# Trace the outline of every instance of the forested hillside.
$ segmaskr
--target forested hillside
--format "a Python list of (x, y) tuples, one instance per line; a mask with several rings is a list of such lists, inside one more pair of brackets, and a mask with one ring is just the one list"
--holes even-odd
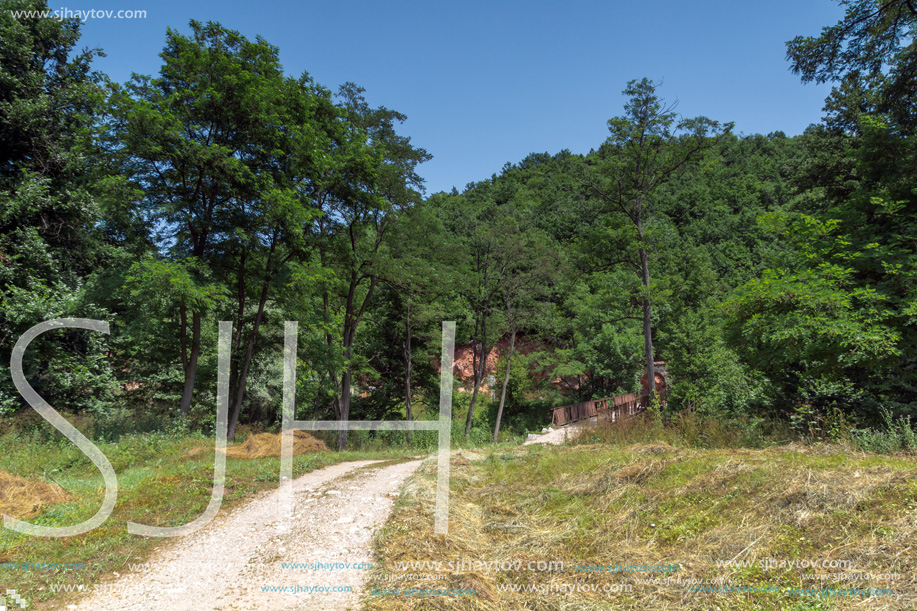
[[(852, 2), (844, 22), (788, 43), (790, 66), (805, 81), (836, 82), (823, 122), (797, 136), (736, 134), (729, 117), (682, 117), (665, 87), (643, 78), (628, 82), (606, 125), (596, 125), (593, 152), (536, 152), (458, 190), (427, 194), (421, 176), (430, 154), (401, 134), (402, 113), (369, 104), (356, 83), (331, 91), (308, 75), (287, 75), (275, 47), (212, 23), (174, 24), (163, 42), (160, 73), (117, 84), (93, 69), (97, 50), (80, 51), (80, 21), (12, 17), (9, 8), (47, 8), (40, 0), (0, 0), (0, 343), (6, 363), (16, 340), (33, 325), (55, 318), (90, 318), (110, 323), (110, 335), (70, 329), (49, 331), (33, 342), (24, 361), (26, 377), (44, 399), (61, 411), (92, 414), (102, 431), (151, 430), (175, 425), (211, 431), (215, 420), (217, 322), (233, 321), (229, 437), (243, 424), (276, 427), (280, 416), (284, 320), (299, 320), (298, 417), (302, 419), (415, 419), (436, 417), (440, 322), (457, 320), (457, 342), (475, 345), (474, 374), (456, 394), (456, 417), (465, 421), (464, 434), (484, 437), (541, 427), (551, 406), (639, 390), (639, 378), (659, 360), (667, 364), (670, 413), (691, 410), (755, 427), (766, 419), (783, 419), (806, 435), (823, 436), (878, 427), (905, 427), (917, 411), (917, 223), (913, 42), (905, 36), (917, 23), (917, 14), (903, 0)], [(5, 366), (0, 369), (0, 417), (28, 409)], [(489, 381), (480, 356), (500, 343), (500, 359)]]

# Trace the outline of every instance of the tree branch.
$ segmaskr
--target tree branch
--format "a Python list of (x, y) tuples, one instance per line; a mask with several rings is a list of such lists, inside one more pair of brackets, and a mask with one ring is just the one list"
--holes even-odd
[(617, 204), (620, 209), (626, 214), (636, 226), (637, 222), (633, 216), (626, 208), (621, 202), (611, 197), (596, 187), (591, 183), (587, 183), (587, 186), (592, 189), (602, 197), (602, 198), (611, 203)]

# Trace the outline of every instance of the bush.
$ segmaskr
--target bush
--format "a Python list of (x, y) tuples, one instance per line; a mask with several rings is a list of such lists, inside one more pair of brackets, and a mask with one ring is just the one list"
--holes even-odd
[(878, 453), (889, 453), (901, 451), (917, 454), (917, 433), (914, 429), (909, 415), (895, 420), (889, 409), (882, 407), (881, 412), (886, 426), (885, 430), (871, 429), (856, 429), (851, 431), (851, 439), (855, 446), (862, 451)]
[(605, 421), (583, 428), (583, 432), (572, 440), (574, 444), (609, 443), (620, 445), (630, 445), (642, 443), (667, 443), (674, 446), (683, 446), (709, 449), (743, 447), (757, 448), (787, 443), (795, 439), (786, 422), (745, 416), (729, 418), (704, 414), (694, 410), (684, 410), (667, 416), (658, 410), (649, 410), (641, 414), (613, 423)]

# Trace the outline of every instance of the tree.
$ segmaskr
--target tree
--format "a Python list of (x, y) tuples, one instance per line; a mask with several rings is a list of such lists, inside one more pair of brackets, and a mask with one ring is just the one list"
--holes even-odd
[(523, 325), (533, 326), (535, 318), (547, 303), (543, 301), (548, 297), (555, 279), (557, 253), (552, 251), (548, 237), (530, 227), (526, 220), (510, 210), (501, 211), (502, 220), (494, 229), (497, 235), (497, 266), (496, 291), (502, 304), (510, 337), (509, 347), (505, 355), (505, 373), (500, 395), (493, 436), (494, 443), (499, 442), (499, 432), (509, 384), (517, 334)]
[[(836, 25), (824, 27), (819, 36), (798, 36), (787, 43), (787, 58), (791, 63), (791, 69), (805, 82), (839, 82), (840, 86), (833, 94), (827, 109), (838, 115), (850, 114), (850, 110), (891, 115), (900, 127), (912, 134), (917, 127), (917, 109), (911, 95), (917, 85), (917, 7), (913, 0), (838, 0), (846, 8), (844, 17)], [(849, 119), (846, 127), (857, 127)]]
[[(232, 375), (234, 397), (228, 436), (233, 439), (240, 415), (247, 381), (270, 291), (281, 269), (291, 258), (305, 254), (304, 233), (316, 213), (312, 200), (327, 135), (322, 120), (332, 106), (329, 96), (307, 78), (284, 78), (276, 48), (259, 38), (254, 42), (215, 23), (201, 24), (192, 20), (190, 37), (168, 29), (160, 78), (135, 77), (125, 88), (113, 87), (112, 140), (117, 143), (126, 170), (143, 190), (145, 208), (151, 221), (160, 228), (159, 244), (162, 257), (183, 263), (173, 285), (186, 287), (175, 294), (180, 301), (178, 330), (184, 374), (180, 411), (186, 416), (191, 405), (201, 347), (201, 319), (213, 303), (194, 294), (211, 294), (211, 277), (228, 288), (233, 283), (237, 300)], [(250, 313), (249, 291), (254, 288), (256, 308)], [(190, 315), (190, 348), (186, 351)], [(239, 355), (248, 328), (244, 354)]]
[[(773, 394), (784, 403), (809, 406), (817, 411), (835, 407), (858, 421), (877, 420), (883, 407), (903, 415), (917, 413), (917, 372), (915, 320), (917, 313), (915, 279), (917, 229), (914, 172), (917, 167), (917, 151), (913, 137), (905, 137), (879, 117), (861, 116), (857, 147), (844, 151), (856, 180), (848, 188), (839, 188), (833, 172), (819, 171), (805, 176), (806, 183), (817, 187), (809, 197), (815, 203), (802, 210), (789, 209), (763, 217), (765, 224), (792, 247), (757, 280), (744, 285), (728, 303), (730, 338), (737, 351), (772, 380)], [(807, 143), (819, 153), (822, 137), (833, 137), (821, 130), (808, 134)]]
[[(216, 242), (232, 239), (239, 205), (257, 198), (258, 168), (253, 150), (261, 140), (256, 132), (263, 129), (271, 100), (268, 91), (281, 76), (276, 50), (260, 40), (253, 44), (237, 33), (223, 29), (219, 24), (192, 21), (190, 38), (169, 28), (159, 79), (137, 76), (123, 88), (113, 86), (112, 138), (124, 160), (125, 171), (143, 188), (147, 215), (161, 228), (159, 248), (170, 251), (170, 258), (196, 260), (196, 268), (207, 270), (212, 262)], [(190, 320), (190, 351), (182, 354), (184, 381), (179, 410), (186, 415), (190, 408), (200, 352), (202, 310), (182, 305), (178, 333), (181, 345), (185, 345)], [(194, 274), (193, 282), (202, 281)]]
[[(407, 119), (403, 114), (384, 108), (371, 108), (363, 96), (364, 90), (349, 82), (339, 89), (340, 115), (333, 134), (332, 161), (322, 179), (314, 201), (322, 215), (312, 235), (313, 243), (319, 252), (322, 266), (335, 270), (335, 280), (323, 297), (326, 320), (330, 320), (332, 308), (339, 307), (342, 325), (340, 336), (343, 365), (339, 380), (336, 372), (330, 372), (337, 394), (335, 409), (337, 418), (343, 422), (349, 419), (353, 373), (351, 361), (358, 328), (380, 282), (380, 259), (394, 211), (407, 208), (421, 200), (422, 181), (415, 168), (431, 157), (425, 150), (411, 146), (409, 138), (396, 134), (395, 125)], [(340, 430), (337, 440), (337, 450), (346, 448), (347, 430)], [(327, 333), (328, 350), (335, 350), (333, 334)]]
[(788, 138), (778, 132), (769, 135), (727, 136), (717, 146), (705, 152), (699, 162), (661, 187), (656, 196), (657, 248), (654, 278), (670, 292), (661, 307), (656, 307), (654, 346), (665, 358), (667, 371), (672, 382), (668, 399), (670, 409), (689, 408), (716, 414), (748, 414), (766, 399), (761, 376), (726, 343), (722, 302), (730, 297), (733, 290), (752, 279), (760, 277), (767, 266), (785, 255), (788, 245), (756, 221), (761, 215), (795, 206), (808, 206), (813, 198), (800, 196), (794, 179), (800, 167), (812, 159), (801, 146), (803, 137)]
[(881, 409), (912, 415), (917, 404), (917, 360), (912, 356), (917, 339), (914, 328), (917, 298), (914, 288), (915, 242), (914, 137), (917, 119), (911, 93), (917, 81), (917, 47), (914, 40), (917, 11), (909, 0), (854, 0), (843, 3), (847, 8), (844, 18), (815, 37), (798, 37), (786, 44), (792, 68), (806, 82), (837, 82), (826, 104), (827, 116), (823, 125), (808, 129), (803, 139), (807, 151), (796, 180), (806, 196), (780, 213), (764, 217), (766, 224), (792, 247), (772, 264), (759, 280), (748, 282), (728, 303), (730, 338), (736, 350), (768, 376), (779, 401), (813, 410), (841, 409), (855, 420), (877, 420)]
[(469, 185), (463, 194), (438, 193), (430, 197), (427, 202), (444, 227), (446, 234), (452, 237), (449, 247), (453, 250), (450, 267), (456, 280), (455, 285), (462, 311), (457, 332), (471, 338), (473, 387), (465, 424), (465, 435), (469, 435), (480, 389), (486, 370), (486, 359), (494, 341), (492, 319), (495, 313), (499, 314), (501, 308), (495, 292), (496, 256), (496, 233), (492, 227), (498, 220), (498, 208), (489, 187), (497, 181), (496, 174), (492, 180)]
[(882, 394), (863, 392), (878, 381), (872, 376), (893, 365), (894, 359), (901, 355), (902, 331), (896, 328), (895, 317), (903, 317), (905, 326), (913, 320), (886, 292), (877, 290), (873, 282), (863, 282), (851, 264), (859, 257), (853, 253), (861, 243), (852, 236), (837, 235), (840, 224), (837, 219), (824, 221), (807, 215), (779, 215), (772, 222), (782, 225), (784, 233), (799, 245), (798, 259), (791, 269), (766, 270), (761, 278), (753, 280), (737, 291), (724, 308), (728, 314), (730, 339), (745, 361), (768, 377), (776, 387), (774, 391), (783, 404), (811, 403), (817, 408), (839, 407), (848, 412), (877, 413), (876, 402)]
[[(457, 279), (450, 267), (450, 261), (456, 254), (452, 238), (444, 230), (429, 208), (422, 205), (400, 211), (391, 229), (391, 238), (387, 244), (387, 252), (380, 262), (383, 267), (382, 276), (387, 286), (391, 304), (397, 314), (382, 322), (400, 346), (403, 363), (403, 401), (406, 420), (413, 420), (414, 391), (418, 383), (429, 382), (432, 368), (425, 364), (435, 357), (434, 351), (441, 332), (439, 323), (443, 320), (443, 304)], [(411, 442), (411, 430), (406, 430), (406, 441)], [(416, 369), (421, 369), (418, 377)]]
[[(53, 20), (13, 13), (24, 10), (36, 15), (48, 10), (44, 1), (0, 1), (0, 344), (11, 346), (26, 329), (51, 318), (71, 316), (107, 317), (107, 313), (86, 300), (84, 288), (87, 276), (111, 263), (118, 254), (118, 242), (105, 232), (111, 220), (105, 205), (106, 186), (114, 183), (94, 147), (104, 98), (100, 75), (92, 70), (92, 60), (101, 53), (97, 50), (75, 50), (80, 34), (80, 19)], [(113, 386), (115, 380), (98, 334), (68, 330), (47, 334), (34, 342), (25, 365), (36, 389), (51, 402), (62, 400), (74, 410), (98, 405), (90, 390)], [(23, 404), (17, 393), (8, 393), (8, 367), (0, 370), (0, 414)], [(88, 355), (92, 366), (85, 364)]]
[(255, 142), (255, 158), (260, 159), (259, 194), (245, 210), (244, 203), (234, 233), (240, 238), (236, 244), (238, 259), (236, 274), (239, 330), (235, 341), (238, 348), (245, 312), (249, 261), (261, 267), (260, 289), (257, 293), (257, 307), (252, 322), (245, 353), (238, 376), (235, 402), (229, 422), (229, 435), (233, 438), (240, 417), (246, 386), (258, 336), (264, 317), (269, 295), (276, 284), (291, 282), (292, 270), (287, 267), (292, 261), (303, 260), (308, 256), (307, 236), (320, 212), (315, 206), (316, 197), (322, 188), (321, 177), (328, 164), (323, 152), (328, 146), (335, 115), (329, 92), (315, 84), (306, 74), (298, 79), (287, 78), (280, 82), (278, 97), (270, 109), (273, 128), (267, 131), (263, 140)]
[(655, 380), (652, 325), (652, 309), (648, 230), (651, 226), (652, 198), (657, 188), (697, 157), (702, 151), (711, 147), (733, 127), (731, 123), (721, 127), (719, 123), (703, 117), (679, 120), (674, 112), (675, 104), (665, 107), (656, 94), (656, 85), (648, 79), (630, 81), (622, 93), (630, 98), (625, 105), (625, 115), (608, 120), (609, 137), (600, 153), (600, 160), (587, 179), (589, 186), (607, 206), (599, 209), (599, 214), (623, 213), (630, 222), (632, 243), (636, 246), (639, 261), (636, 265), (627, 254), (619, 262), (638, 268), (643, 291), (641, 299), (646, 371), (650, 395), (655, 392)]

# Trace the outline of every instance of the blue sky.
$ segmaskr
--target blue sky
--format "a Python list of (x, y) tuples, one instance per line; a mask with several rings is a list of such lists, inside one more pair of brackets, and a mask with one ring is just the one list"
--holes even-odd
[(259, 35), (278, 47), (286, 72), (297, 75), (307, 70), (318, 82), (332, 89), (349, 80), (366, 88), (368, 101), (408, 115), (401, 131), (434, 156), (420, 168), (429, 192), (447, 190), (497, 174), (506, 162), (517, 162), (531, 152), (587, 152), (601, 144), (607, 134), (606, 120), (623, 112), (622, 90), (628, 80), (645, 76), (664, 83), (658, 92), (668, 101), (678, 100), (680, 114), (736, 122), (736, 133), (768, 133), (779, 129), (792, 136), (819, 120), (829, 86), (804, 85), (788, 70), (784, 43), (799, 34), (813, 34), (842, 17), (842, 9), (831, 0), (715, 0), (636, 2), (606, 1), (450, 2), (394, 0), (320, 2), (264, 1), (259, 2), (147, 0), (50, 0), (49, 9), (147, 10), (146, 19), (89, 19), (83, 27), (82, 46), (101, 47), (107, 54), (96, 66), (118, 81), (128, 80), (131, 73), (156, 74), (167, 26), (187, 33), (189, 19), (217, 21), (252, 38)]

